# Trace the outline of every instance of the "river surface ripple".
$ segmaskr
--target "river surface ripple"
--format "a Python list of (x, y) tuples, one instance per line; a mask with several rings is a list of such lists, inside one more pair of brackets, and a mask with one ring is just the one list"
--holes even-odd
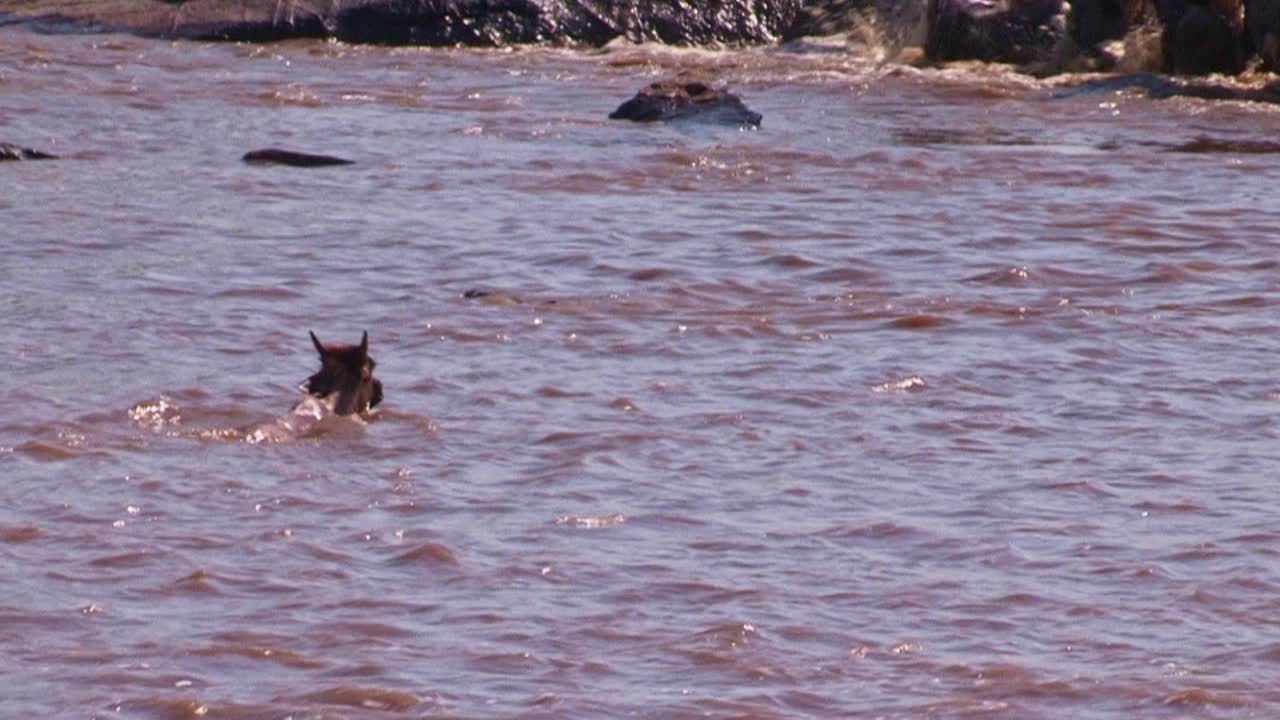
[[(54, 718), (592, 717), (597, 718), (1274, 718), (1280, 716), (1280, 453), (1277, 449), (1280, 259), (1277, 155), (1261, 152), (1280, 129), (1275, 107), (1072, 92), (987, 67), (917, 70), (830, 47), (705, 51), (622, 46), (599, 52), (383, 49), (305, 42), (261, 46), (178, 43), (111, 35), (43, 35), (0, 27), (0, 139), (59, 154), (63, 160), (0, 165), (0, 344), (5, 354), (0, 422), (0, 716)], [(316, 361), (307, 334), (352, 343), (367, 329), (387, 398), (379, 417), (284, 443), (250, 444), (244, 429), (286, 413)], [(760, 130), (611, 123), (605, 115), (645, 83), (686, 67), (718, 71), (765, 120)], [(242, 153), (269, 145), (340, 155), (356, 165), (305, 170), (244, 165)]]

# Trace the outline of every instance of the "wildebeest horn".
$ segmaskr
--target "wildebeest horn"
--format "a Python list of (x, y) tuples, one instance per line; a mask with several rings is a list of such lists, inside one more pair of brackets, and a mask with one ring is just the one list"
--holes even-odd
[(323, 359), (324, 355), (325, 357), (326, 352), (325, 348), (319, 340), (313, 331), (308, 331), (315, 347)]
[(360, 347), (360, 351), (362, 356), (367, 356), (368, 352), (368, 339), (367, 330), (362, 333), (362, 341)]

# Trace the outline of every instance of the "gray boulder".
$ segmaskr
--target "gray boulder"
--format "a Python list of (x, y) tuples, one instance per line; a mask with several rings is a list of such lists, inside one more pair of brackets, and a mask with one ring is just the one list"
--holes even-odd
[(635, 96), (620, 105), (608, 118), (644, 122), (695, 120), (728, 125), (759, 126), (762, 116), (746, 107), (739, 97), (721, 88), (716, 87), (710, 79), (691, 74), (681, 74), (671, 79), (653, 83), (639, 91)]

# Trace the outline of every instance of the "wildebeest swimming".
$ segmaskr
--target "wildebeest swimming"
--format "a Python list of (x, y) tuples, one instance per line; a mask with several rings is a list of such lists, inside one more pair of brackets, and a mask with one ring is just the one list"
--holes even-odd
[(382, 383), (371, 375), (377, 363), (368, 353), (368, 336), (365, 332), (359, 345), (332, 344), (324, 345), (313, 332), (309, 333), (321, 361), (321, 368), (301, 385), (301, 389), (309, 395), (326, 403), (333, 414), (340, 415), (360, 414), (365, 415), (382, 401)]
[(383, 399), (382, 383), (372, 375), (377, 363), (368, 353), (368, 333), (364, 333), (359, 345), (337, 344), (323, 344), (312, 331), (310, 337), (320, 357), (321, 367), (298, 387), (307, 395), (287, 413), (271, 422), (260, 425), (245, 434), (244, 439), (250, 443), (281, 442), (317, 434), (338, 427), (329, 423), (336, 419), (341, 422), (353, 419), (360, 423), (367, 419), (370, 413)]

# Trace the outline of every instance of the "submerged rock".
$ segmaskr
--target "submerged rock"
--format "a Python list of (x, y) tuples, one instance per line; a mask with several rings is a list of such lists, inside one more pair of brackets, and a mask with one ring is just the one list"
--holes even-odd
[(56, 159), (56, 156), (35, 150), (8, 143), (0, 143), (0, 161), (33, 160), (52, 159)]
[(471, 300), (477, 300), (489, 305), (517, 305), (524, 304), (524, 301), (519, 297), (502, 290), (495, 290), (476, 288), (465, 291), (462, 295), (463, 298)]
[(1165, 99), (1185, 97), (1207, 100), (1226, 100), (1280, 104), (1280, 79), (1257, 87), (1239, 86), (1224, 82), (1172, 78), (1151, 73), (1141, 72), (1094, 79), (1060, 89), (1054, 93), (1055, 97), (1063, 98), (1089, 93), (1113, 93), (1121, 90), (1134, 89), (1144, 90), (1152, 99)]
[(1218, 138), (1206, 136), (1200, 136), (1176, 145), (1169, 150), (1172, 152), (1201, 154), (1214, 153), (1237, 154), (1280, 154), (1280, 143), (1262, 140), (1246, 140), (1230, 138)]
[(762, 118), (760, 114), (749, 110), (738, 96), (713, 86), (709, 80), (695, 76), (681, 75), (672, 79), (656, 82), (641, 90), (632, 98), (623, 103), (609, 115), (609, 119), (621, 119), (639, 122), (649, 122), (693, 119), (721, 124), (759, 126)]
[(316, 167), (354, 164), (352, 161), (332, 156), (297, 152), (274, 148), (268, 148), (248, 152), (242, 157), (245, 162), (253, 164), (272, 164), (296, 167)]
[(305, 37), (330, 37), (350, 42), (389, 44), (494, 46), (535, 42), (603, 44), (615, 38), (682, 44), (773, 42), (794, 20), (804, 0), (700, 0), (696, 2), (637, 2), (630, 0), (334, 0), (311, 2), (300, 0), (5, 0), (4, 11), (10, 18), (178, 38), (266, 41)]

